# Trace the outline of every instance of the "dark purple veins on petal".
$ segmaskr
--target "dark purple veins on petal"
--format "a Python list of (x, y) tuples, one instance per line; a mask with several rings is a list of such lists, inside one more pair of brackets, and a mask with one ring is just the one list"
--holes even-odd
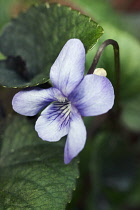
[(60, 122), (60, 129), (65, 126), (68, 125), (68, 124), (70, 120), (71, 110), (71, 106), (70, 102), (66, 100), (65, 102), (58, 102), (60, 101), (53, 102), (53, 106), (51, 106), (51, 107), (48, 114), (47, 118), (52, 122), (56, 120), (59, 120)]

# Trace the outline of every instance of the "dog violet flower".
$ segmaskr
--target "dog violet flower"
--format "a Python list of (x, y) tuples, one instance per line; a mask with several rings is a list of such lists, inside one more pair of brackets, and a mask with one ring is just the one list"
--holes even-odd
[(68, 134), (67, 138), (64, 151), (64, 161), (67, 165), (83, 148), (85, 144), (86, 138), (86, 130), (81, 116), (93, 116), (100, 115), (106, 112), (111, 109), (114, 103), (114, 91), (112, 85), (108, 79), (104, 76), (100, 76), (95, 74), (91, 74), (84, 76), (85, 62), (85, 51), (84, 47), (82, 43), (79, 39), (70, 39), (64, 46), (51, 68), (50, 73), (50, 79), (54, 87), (47, 89), (36, 88), (32, 89), (28, 89), (18, 92), (14, 97), (12, 101), (13, 109), (17, 112), (22, 115), (29, 116), (33, 116), (43, 109), (40, 116), (37, 120), (35, 125), (35, 129), (42, 140), (53, 142), (58, 141), (64, 136)]

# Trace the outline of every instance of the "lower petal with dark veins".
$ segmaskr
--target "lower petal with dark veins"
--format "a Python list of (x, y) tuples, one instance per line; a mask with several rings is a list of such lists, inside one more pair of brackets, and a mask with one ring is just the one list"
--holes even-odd
[(71, 106), (70, 102), (66, 101), (67, 102), (54, 102), (45, 109), (41, 114), (41, 115), (36, 122), (35, 128), (38, 133), (39, 137), (44, 140), (49, 141), (59, 141), (63, 136), (67, 135), (69, 130), (69, 126), (71, 111)]

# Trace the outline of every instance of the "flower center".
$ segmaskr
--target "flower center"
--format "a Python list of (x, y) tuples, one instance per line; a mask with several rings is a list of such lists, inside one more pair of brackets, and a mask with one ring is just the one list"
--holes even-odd
[(68, 100), (66, 101), (61, 102), (57, 101), (59, 102), (54, 102), (54, 105), (57, 111), (58, 112), (62, 115), (68, 116), (70, 114), (71, 110), (71, 104)]
[(65, 126), (69, 123), (71, 110), (71, 102), (66, 99), (68, 98), (63, 98), (63, 100), (59, 101), (61, 100), (53, 102), (54, 107), (53, 110), (53, 116), (56, 120), (58, 118), (60, 120), (61, 126)]

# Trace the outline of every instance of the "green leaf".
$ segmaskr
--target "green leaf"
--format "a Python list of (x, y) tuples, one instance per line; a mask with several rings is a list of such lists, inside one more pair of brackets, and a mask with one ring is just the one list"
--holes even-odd
[[(128, 199), (129, 193), (133, 188), (139, 180), (139, 169), (137, 164), (139, 151), (135, 149), (138, 147), (134, 145), (133, 146), (128, 144), (128, 138), (120, 132), (118, 133), (108, 132), (100, 132), (94, 139), (93, 143), (91, 147), (91, 151), (90, 172), (92, 183), (92, 196), (89, 202), (92, 207), (91, 209), (99, 209), (103, 210), (114, 209), (121, 209), (120, 207), (124, 202), (128, 202), (127, 197)], [(104, 205), (101, 205), (103, 201)]]
[(1, 169), (0, 178), (0, 207), (3, 209), (8, 209), (12, 210), (17, 209), (43, 209), (56, 210), (65, 209), (66, 204), (71, 201), (72, 192), (75, 188), (76, 179), (78, 176), (78, 168), (77, 159), (73, 160), (68, 166), (63, 163), (63, 150), (62, 141), (57, 143), (48, 143), (41, 140), (37, 135), (32, 124), (32, 120), (28, 120), (22, 117), (15, 117), (17, 118), (12, 118), (8, 126), (3, 135), (3, 142), (0, 160), (0, 171)]
[[(118, 12), (113, 6), (112, 8), (112, 3), (109, 2), (111, 1), (105, 0), (85, 0), (71, 0), (72, 3), (82, 10), (87, 14), (94, 18), (96, 18), (96, 21), (100, 23), (103, 27), (104, 28), (103, 24), (106, 22), (123, 30), (128, 32), (133, 35), (139, 39), (140, 39), (139, 30), (140, 32), (139, 18), (139, 14), (137, 13), (129, 14), (131, 13)], [(105, 29), (105, 33), (107, 32)]]
[[(11, 21), (4, 30), (0, 38), (0, 51), (6, 56), (10, 56), (15, 57), (20, 56), (22, 60), (26, 63), (26, 74), (28, 74), (28, 81), (24, 80), (22, 76), (19, 79), (19, 74), (17, 78), (17, 73), (14, 69), (4, 68), (6, 69), (1, 68), (0, 73), (6, 75), (1, 79), (0, 77), (0, 83), (2, 86), (13, 87), (20, 87), (35, 86), (39, 84), (42, 84), (48, 81), (50, 68), (53, 63), (57, 57), (60, 51), (68, 39), (73, 38), (77, 38), (81, 40), (84, 44), (86, 51), (92, 48), (103, 33), (103, 29), (95, 22), (85, 15), (81, 15), (78, 11), (75, 11), (68, 7), (55, 4), (41, 4), (43, 5), (31, 7), (27, 12), (20, 14), (18, 18)], [(8, 74), (12, 69), (12, 75), (10, 74), (9, 76), (5, 73), (7, 70)]]
[[(96, 21), (101, 22), (99, 23), (105, 22), (109, 23), (113, 23), (113, 25), (117, 25), (121, 26), (122, 22), (123, 22), (121, 18), (119, 18), (116, 11), (112, 9), (112, 6), (109, 1), (105, 0), (87, 0), (72, 0), (70, 1), (74, 3), (74, 5), (76, 5), (87, 14), (96, 19)], [(120, 13), (119, 16), (121, 15)]]
[(129, 194), (128, 199), (128, 201), (127, 201), (129, 204), (129, 206), (134, 207), (135, 206), (139, 206), (140, 205), (140, 201), (139, 197), (140, 193), (140, 181), (138, 180), (135, 184), (135, 185)]
[[(22, 63), (20, 61), (19, 65), (20, 64), (19, 66), (16, 60), (17, 60), (17, 58), (11, 57), (8, 58), (4, 60), (0, 60), (0, 71), (1, 79), (0, 77), (1, 82), (4, 82), (6, 77), (8, 83), (15, 82), (20, 85), (22, 81), (23, 84), (24, 83), (26, 78), (24, 80), (24, 67), (22, 67)], [(21, 73), (23, 74), (23, 79), (20, 75), (20, 71), (18, 70), (22, 69)], [(16, 70), (13, 70), (14, 69)]]
[(140, 96), (136, 97), (130, 100), (126, 101), (123, 105), (124, 109), (123, 109), (121, 117), (122, 123), (130, 129), (134, 131), (139, 132), (140, 130)]

